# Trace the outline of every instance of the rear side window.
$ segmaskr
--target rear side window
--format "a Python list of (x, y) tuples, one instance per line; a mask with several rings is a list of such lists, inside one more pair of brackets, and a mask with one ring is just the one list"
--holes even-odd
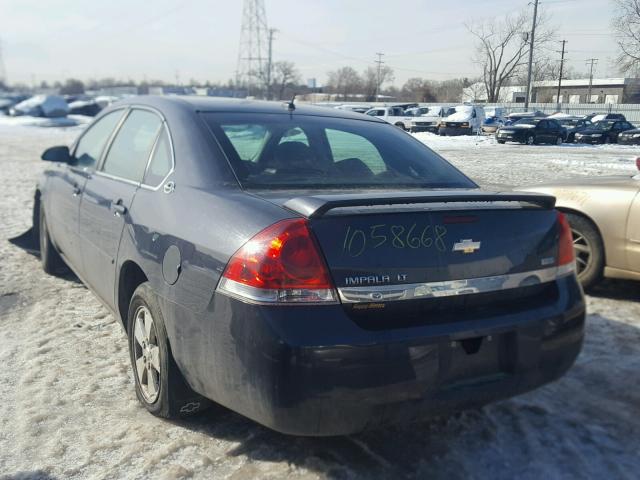
[(166, 128), (162, 128), (159, 134), (155, 147), (153, 151), (151, 160), (148, 167), (143, 180), (144, 184), (152, 186), (158, 186), (164, 179), (170, 171), (172, 167), (172, 152), (171, 145)]
[(74, 155), (76, 160), (75, 165), (82, 167), (93, 168), (99, 159), (106, 144), (114, 129), (122, 117), (124, 110), (120, 110), (109, 113), (100, 119), (88, 129), (78, 142)]
[(151, 112), (143, 110), (133, 110), (129, 115), (115, 137), (107, 154), (103, 168), (104, 172), (118, 177), (138, 182), (141, 181), (155, 140), (162, 123), (160, 117)]

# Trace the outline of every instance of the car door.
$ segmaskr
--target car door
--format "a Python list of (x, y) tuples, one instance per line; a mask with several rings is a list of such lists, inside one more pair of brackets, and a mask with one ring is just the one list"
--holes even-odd
[(48, 190), (50, 198), (45, 200), (45, 209), (48, 220), (47, 224), (51, 235), (57, 247), (74, 269), (80, 270), (82, 266), (78, 233), (79, 212), (83, 191), (86, 181), (92, 174), (100, 158), (109, 139), (122, 118), (125, 109), (121, 109), (108, 113), (89, 126), (71, 149), (72, 159), (70, 165), (59, 165), (57, 175), (52, 176), (52, 182)]
[(537, 143), (544, 143), (548, 142), (547, 121), (545, 120), (541, 120), (536, 124), (535, 131), (536, 139)]
[(83, 268), (85, 279), (99, 296), (110, 306), (115, 308), (114, 293), (115, 263), (121, 235), (125, 224), (132, 222), (129, 210), (141, 181), (155, 141), (162, 124), (162, 118), (154, 112), (146, 109), (133, 108), (128, 113), (108, 147), (99, 169), (86, 183), (80, 209), (79, 230)]

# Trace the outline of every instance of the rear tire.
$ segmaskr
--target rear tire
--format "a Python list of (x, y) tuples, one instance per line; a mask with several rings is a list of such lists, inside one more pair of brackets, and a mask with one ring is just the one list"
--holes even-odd
[(403, 130), (406, 130), (404, 123), (400, 122), (398, 122), (394, 125), (397, 127)]
[(497, 140), (497, 143), (500, 144), (505, 144), (505, 141), (503, 140)]
[(190, 388), (181, 373), (172, 355), (167, 335), (163, 316), (155, 295), (147, 281), (136, 289), (132, 297), (128, 312), (127, 327), (130, 355), (134, 378), (137, 398), (151, 414), (164, 418), (177, 418), (187, 416), (203, 410), (210, 406), (210, 401), (199, 395)]
[(574, 214), (565, 214), (568, 220), (572, 231), (578, 278), (585, 290), (588, 290), (601, 280), (603, 273), (605, 260), (604, 255), (604, 247), (602, 239), (597, 229), (593, 223), (585, 217)]
[(39, 222), (38, 227), (40, 251), (40, 256), (43, 269), (47, 274), (54, 275), (65, 273), (68, 269), (60, 255), (53, 244), (49, 235), (45, 213), (42, 204), (39, 205)]
[(533, 135), (528, 135), (526, 139), (526, 144), (529, 145), (534, 145), (536, 143), (535, 138)]
[(563, 138), (560, 136), (558, 136), (556, 140), (556, 145), (562, 145), (563, 141)]

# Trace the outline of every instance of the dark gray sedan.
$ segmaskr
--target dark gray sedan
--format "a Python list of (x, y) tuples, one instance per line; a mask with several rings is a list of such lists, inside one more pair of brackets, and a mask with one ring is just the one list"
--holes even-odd
[(137, 397), (152, 414), (169, 418), (201, 411), (213, 400), (274, 429), (291, 434), (314, 435), (346, 434), (376, 425), (420, 419), (518, 394), (558, 378), (572, 365), (582, 346), (586, 305), (576, 277), (570, 228), (564, 216), (554, 209), (554, 197), (536, 193), (485, 192), (445, 160), (406, 133), (378, 119), (331, 109), (246, 101), (139, 97), (116, 104), (103, 111), (71, 147), (52, 147), (42, 155), (50, 164), (35, 192), (34, 219), (44, 270), (54, 274), (70, 267), (122, 324), (128, 336)]

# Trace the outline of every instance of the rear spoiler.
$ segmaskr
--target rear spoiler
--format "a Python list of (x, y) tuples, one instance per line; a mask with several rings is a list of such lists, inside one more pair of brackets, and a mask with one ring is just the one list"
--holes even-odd
[(406, 193), (378, 193), (365, 196), (366, 194), (319, 195), (295, 197), (284, 203), (285, 208), (309, 218), (319, 218), (332, 209), (348, 207), (394, 205), (409, 204), (443, 203), (474, 202), (519, 202), (531, 204), (546, 209), (553, 209), (555, 205), (555, 197), (548, 195), (530, 192), (497, 192), (467, 191), (457, 192), (448, 191), (444, 192)]

